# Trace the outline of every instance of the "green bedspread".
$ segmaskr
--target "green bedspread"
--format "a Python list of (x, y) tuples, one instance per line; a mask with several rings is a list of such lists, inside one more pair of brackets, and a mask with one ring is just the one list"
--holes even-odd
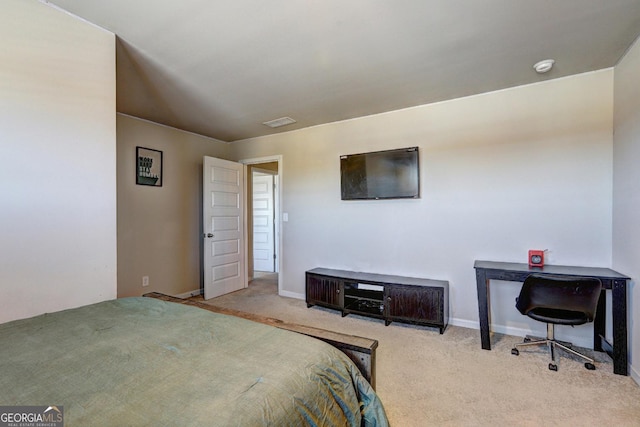
[(319, 340), (259, 323), (183, 305), (147, 298), (125, 298), (7, 323), (0, 325), (0, 405), (63, 405), (66, 426), (115, 426), (138, 425), (169, 426), (228, 426), (372, 425), (388, 426), (384, 410), (378, 397), (350, 360), (338, 350)]

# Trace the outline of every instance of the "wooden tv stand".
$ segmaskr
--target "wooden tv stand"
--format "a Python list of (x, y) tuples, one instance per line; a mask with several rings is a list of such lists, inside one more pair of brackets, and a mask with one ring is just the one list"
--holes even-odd
[(306, 299), (307, 307), (318, 305), (341, 311), (343, 317), (351, 313), (383, 319), (388, 326), (392, 321), (398, 321), (436, 327), (443, 333), (448, 323), (448, 281), (375, 274), (322, 268), (316, 268), (306, 272)]

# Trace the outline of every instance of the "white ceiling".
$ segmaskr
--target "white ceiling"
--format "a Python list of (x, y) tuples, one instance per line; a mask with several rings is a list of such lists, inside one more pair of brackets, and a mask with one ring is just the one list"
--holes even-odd
[[(222, 140), (232, 141), (461, 97), (614, 66), (640, 33), (640, 0), (223, 0), (188, 0), (170, 1), (148, 0), (43, 0), (117, 34), (117, 111)], [(556, 59), (556, 65), (550, 73), (538, 76), (531, 66), (546, 57)], [(298, 122), (275, 130), (261, 123), (285, 116), (291, 117)]]

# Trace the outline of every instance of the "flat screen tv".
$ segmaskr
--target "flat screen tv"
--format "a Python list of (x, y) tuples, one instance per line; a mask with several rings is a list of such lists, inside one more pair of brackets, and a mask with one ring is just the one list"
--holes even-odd
[(419, 198), (419, 160), (418, 147), (406, 148), (340, 156), (341, 182), (341, 200), (397, 199), (402, 198)]

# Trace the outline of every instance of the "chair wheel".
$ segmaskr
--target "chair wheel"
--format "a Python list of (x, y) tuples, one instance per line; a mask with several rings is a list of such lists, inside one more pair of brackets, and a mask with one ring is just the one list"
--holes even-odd
[(553, 364), (554, 363), (549, 363), (548, 368), (553, 371), (557, 371), (558, 369), (557, 365)]
[(511, 351), (511, 354), (514, 355), (518, 356), (519, 354), (519, 350), (517, 348), (513, 348)]
[(588, 362), (584, 364), (585, 368), (589, 370), (594, 370), (596, 369), (594, 364), (593, 364), (589, 362)]
[(523, 341), (524, 342), (526, 342), (524, 343), (532, 341), (531, 338), (527, 337), (526, 337), (525, 337)]

